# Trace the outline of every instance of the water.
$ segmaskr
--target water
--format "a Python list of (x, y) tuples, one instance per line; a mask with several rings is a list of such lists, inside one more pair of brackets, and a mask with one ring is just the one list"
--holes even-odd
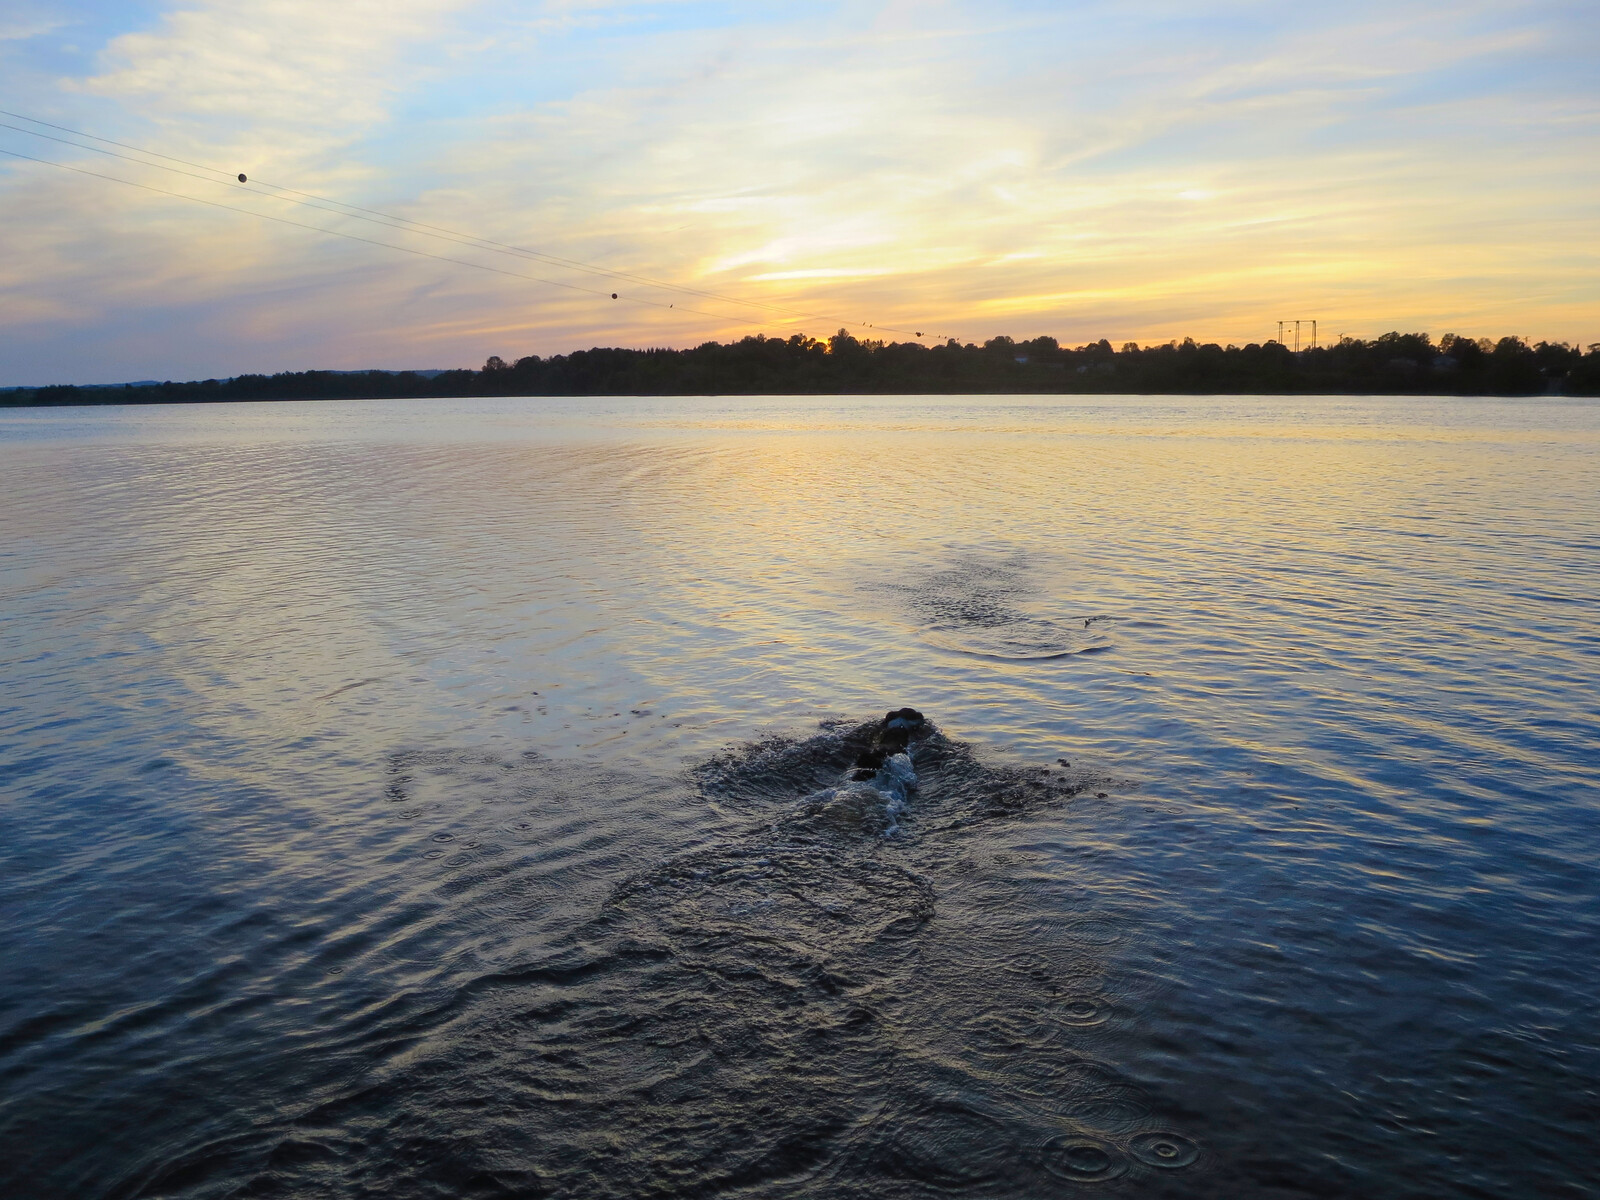
[[(1576, 400), (886, 397), (287, 404), (0, 412), (0, 1192), (9, 1197), (980, 1196), (1599, 1196), (1600, 630), (1600, 404)], [(917, 788), (834, 792), (889, 708), (910, 704), (933, 724), (910, 748)]]

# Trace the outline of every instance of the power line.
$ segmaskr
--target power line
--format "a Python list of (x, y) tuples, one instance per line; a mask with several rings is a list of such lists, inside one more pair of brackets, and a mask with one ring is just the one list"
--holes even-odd
[[(575, 284), (535, 276), (481, 263), (465, 260), (330, 229), (170, 190), (0, 148), (0, 154), (53, 167), (171, 197), (183, 199), (207, 206), (241, 213), (277, 223), (405, 253), (502, 275), (528, 280), (587, 294), (665, 310), (677, 306), (636, 297), (622, 297), (617, 293), (609, 293)], [(697, 309), (686, 308), (677, 310), (724, 320), (728, 316)]]
[[(211, 178), (207, 176), (194, 174), (193, 172), (177, 170), (171, 167), (164, 167), (159, 164), (145, 162), (139, 159), (120, 154), (94, 146), (86, 146), (60, 138), (54, 137), (0, 122), (0, 128), (12, 129), (32, 136), (39, 137), (73, 147), (107, 155), (137, 165), (152, 166), (190, 178), (209, 183), (221, 183), (230, 185), (254, 195), (258, 195), (271, 199), (276, 199), (270, 192), (261, 191), (242, 184), (234, 185), (231, 179), (220, 180)], [(330, 200), (325, 204), (318, 204), (303, 200), (292, 200), (288, 202), (331, 213), (335, 215), (347, 216), (354, 215), (340, 211), (342, 202)], [(404, 218), (396, 218), (370, 221), (373, 223), (378, 224), (404, 232), (418, 232), (408, 227), (413, 223)], [(406, 249), (402, 247), (398, 247), (391, 243), (379, 242), (361, 238), (321, 227), (307, 226), (302, 227), (333, 235), (350, 237), (355, 240), (368, 241), (375, 245), (387, 246), (391, 248)], [(474, 238), (470, 235), (462, 235), (458, 237), (443, 237), (443, 240), (451, 241), (455, 244), (470, 246), (477, 249), (490, 249), (490, 246), (478, 245), (479, 239)], [(232, 209), (273, 220), (280, 220), (280, 218), (269, 217), (253, 210), (245, 209), (229, 205), (223, 205), (216, 202), (200, 200), (199, 202)], [(198, 198), (183, 193), (173, 192), (140, 184), (133, 185), (147, 188), (146, 189), (181, 198), (194, 200)], [(91, 172), (81, 170), (79, 172), (115, 182), (130, 183), (132, 182), (116, 177), (106, 176)], [(550, 257), (542, 255), (537, 252), (517, 250), (518, 255), (539, 259), (546, 259)], [(71, 170), (79, 170), (78, 168), (67, 167), (63, 164), (43, 159), (33, 158), (30, 160), (45, 164), (61, 167)], [(692, 312), (715, 317), (719, 319), (727, 319), (725, 314), (704, 313), (700, 310), (686, 308), (682, 311)], [(198, 164), (193, 164), (181, 159), (170, 159), (175, 162), (181, 162), (187, 165), (197, 166), (199, 170), (212, 171), (218, 170)], [(144, 150), (134, 147), (129, 147), (122, 143), (111, 142), (111, 144), (120, 145), (135, 150), (139, 153), (146, 153), (153, 154), (158, 157), (171, 157)], [(599, 269), (590, 273), (597, 273), (619, 278), (624, 277), (617, 273)], [(538, 279), (538, 281), (549, 283), (559, 286), (573, 286), (546, 279)], [(31, 157), (7, 151), (15, 157), (26, 158)], [(659, 307), (677, 308), (673, 305), (662, 305)], [(575, 290), (592, 291), (592, 289), (579, 288)], [(94, 135), (83, 134), (79, 136), (93, 137)], [(299, 222), (285, 222), (290, 224), (299, 225)], [(534, 279), (539, 277), (521, 276), (525, 278)], [(595, 292), (592, 294), (601, 295), (607, 293)], [(619, 298), (616, 294), (612, 294), (612, 298)], [(24, 117), (20, 119), (28, 120), (32, 118)], [(340, 207), (330, 207), (326, 205), (336, 205)], [(445, 261), (458, 261), (450, 258)], [(242, 181), (245, 176), (238, 176)], [(69, 130), (63, 130), (67, 132), (77, 132)], [(436, 234), (425, 236), (441, 236)], [(51, 126), (55, 128), (64, 128), (57, 126)], [(313, 199), (323, 199), (318, 196)], [(8, 112), (4, 115), (13, 115)], [(95, 139), (99, 140), (110, 140), (108, 139)], [(360, 219), (371, 219), (369, 218), (356, 218)], [(513, 250), (517, 248), (507, 248)]]
[[(624, 280), (660, 289), (793, 317), (902, 334), (922, 338), (922, 332), (846, 319), (832, 314), (818, 313), (686, 286), (512, 245), (393, 214), (349, 204), (345, 202), (238, 174), (49, 122), (23, 114), (1, 109), (0, 114), (87, 139), (210, 173), (221, 178), (214, 178), (127, 156), (96, 146), (90, 146), (1, 122), (0, 127), (84, 150), (104, 154), (136, 164), (167, 171), (205, 182), (233, 187), (255, 194), (399, 230), (495, 253), (530, 259), (585, 273)], [(51, 160), (33, 159), (46, 165), (64, 166)], [(166, 193), (181, 198), (192, 198), (180, 193)], [(116, 182), (129, 182), (107, 176), (100, 176)], [(307, 226), (338, 236), (334, 231)], [(937, 333), (936, 339), (951, 336)], [(683, 309), (687, 312), (702, 312), (694, 309)], [(393, 243), (374, 243), (393, 247)], [(723, 319), (727, 317), (703, 313)]]
[[(148, 163), (143, 160), (93, 146), (84, 146), (78, 143), (24, 129), (0, 121), (0, 128), (13, 130), (62, 144), (110, 156), (133, 164), (147, 166), (159, 166), (158, 164)], [(184, 171), (169, 167), (158, 167), (162, 169), (186, 177), (209, 183), (232, 183), (228, 180), (217, 180), (189, 171)], [(396, 218), (392, 220), (378, 220), (371, 222), (403, 232), (417, 232), (404, 223), (406, 218)], [(336, 207), (304, 201), (289, 201), (308, 207), (338, 215), (344, 216), (351, 215), (341, 211)], [(457, 244), (479, 249), (488, 249), (469, 235), (463, 235), (459, 238), (451, 237), (442, 238)], [(257, 195), (270, 199), (277, 199), (269, 192), (260, 190), (242, 184), (237, 186), (237, 190), (241, 190), (253, 195)], [(537, 252), (521, 252), (530, 257), (543, 258), (548, 256), (537, 255)], [(33, 159), (48, 165), (62, 165), (49, 160)], [(601, 270), (597, 273), (609, 275), (620, 278), (620, 274)], [(167, 194), (193, 199), (185, 194), (168, 192)], [(338, 205), (338, 201), (330, 201), (329, 205)], [(102, 178), (113, 179), (108, 176), (99, 176)], [(336, 231), (326, 230), (321, 231), (331, 233)], [(211, 170), (202, 166), (201, 170)], [(121, 182), (129, 182), (122, 180), (113, 180)], [(254, 211), (240, 209), (237, 211)]]

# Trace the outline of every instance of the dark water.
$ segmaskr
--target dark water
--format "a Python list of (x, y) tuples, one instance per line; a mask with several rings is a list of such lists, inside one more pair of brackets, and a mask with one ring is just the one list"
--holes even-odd
[[(991, 1196), (1600, 1196), (1600, 622), (1600, 406), (1582, 401), (833, 398), (295, 405), (10, 413), (0, 422), (0, 1193), (8, 1197)], [(885, 709), (904, 703), (932, 720), (909, 750), (917, 781), (844, 782)]]

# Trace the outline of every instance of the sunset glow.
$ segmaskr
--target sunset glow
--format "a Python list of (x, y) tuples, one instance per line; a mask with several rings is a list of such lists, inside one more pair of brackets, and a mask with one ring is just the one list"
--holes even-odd
[[(1590, 3), (1340, 5), (1337, 14), (1273, 5), (958, 3), (823, 5), (425, 0), (163, 0), (136, 6), (74, 0), (16, 7), (0, 23), (0, 108), (224, 171), (214, 183), (36, 136), (91, 142), (29, 121), (0, 116), (0, 149), (91, 173), (0, 155), (0, 385), (199, 377), (284, 369), (477, 366), (488, 355), (552, 354), (593, 345), (684, 345), (754, 333), (827, 335), (844, 322), (883, 339), (1057, 335), (1062, 341), (1267, 340), (1281, 318), (1317, 318), (1325, 334), (1370, 337), (1389, 329), (1600, 341), (1600, 18)], [(607, 277), (294, 204), (275, 188), (295, 190), (621, 273)]]

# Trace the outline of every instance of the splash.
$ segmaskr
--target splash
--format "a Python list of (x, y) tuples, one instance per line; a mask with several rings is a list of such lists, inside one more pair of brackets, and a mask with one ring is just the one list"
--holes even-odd
[[(1097, 781), (1059, 771), (989, 764), (913, 709), (896, 709), (875, 722), (830, 722), (806, 739), (772, 738), (731, 749), (689, 770), (692, 795), (733, 815), (722, 835), (628, 873), (581, 924), (527, 960), (471, 975), (440, 1003), (388, 1031), (394, 1051), (358, 1085), (315, 1105), (281, 1130), (279, 1147), (246, 1183), (250, 1195), (332, 1197), (363, 1188), (387, 1194), (584, 1197), (768, 1196), (791, 1197), (1031, 1196), (1133, 1172), (1154, 1178), (1191, 1161), (1185, 1139), (1151, 1125), (1157, 1102), (1096, 1050), (1125, 1007), (1106, 994), (1105, 938), (1073, 939), (1069, 922), (1042, 944), (1024, 922), (996, 933), (992, 923), (1005, 912), (974, 891), (986, 873), (967, 864), (989, 825), (1048, 816)], [(398, 761), (390, 785), (396, 805), (452, 794), (453, 782), (539, 806), (543, 779), (564, 792), (579, 784), (571, 768), (533, 756), (497, 761), (492, 756), (432, 754)]]

